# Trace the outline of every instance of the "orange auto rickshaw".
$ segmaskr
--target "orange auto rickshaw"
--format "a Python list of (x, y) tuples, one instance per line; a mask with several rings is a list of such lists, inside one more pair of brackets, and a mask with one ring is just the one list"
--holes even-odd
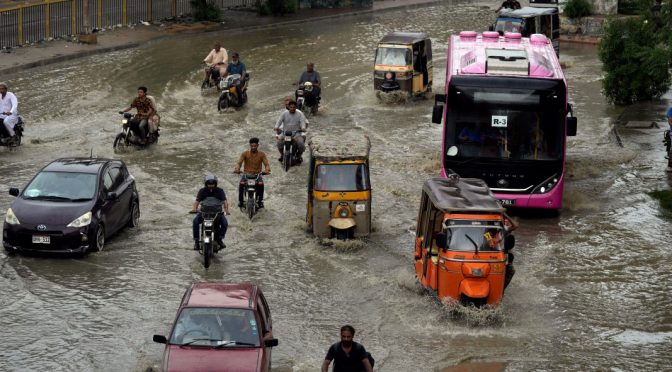
[(504, 209), (483, 180), (452, 176), (448, 178), (431, 178), (424, 183), (417, 222), (417, 229), (414, 254), (414, 260), (417, 277), (424, 288), (437, 295), (441, 301), (450, 300), (464, 304), (479, 307), (486, 305), (495, 305), (501, 302), (505, 289), (515, 272), (512, 265), (513, 256), (510, 252), (516, 241), (511, 233), (518, 225), (506, 214)]

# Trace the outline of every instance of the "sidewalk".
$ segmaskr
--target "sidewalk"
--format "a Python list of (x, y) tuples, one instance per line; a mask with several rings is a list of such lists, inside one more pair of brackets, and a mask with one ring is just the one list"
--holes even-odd
[(268, 28), (291, 24), (316, 21), (326, 19), (351, 15), (364, 14), (398, 8), (426, 6), (440, 2), (440, 0), (375, 0), (372, 8), (318, 9), (302, 9), (295, 14), (279, 17), (266, 16), (262, 18), (252, 11), (230, 10), (225, 10), (222, 23), (207, 22), (191, 23), (176, 23), (154, 24), (147, 26), (141, 24), (128, 28), (127, 27), (100, 31), (97, 36), (97, 43), (92, 45), (60, 40), (53, 40), (25, 47), (15, 48), (0, 52), (0, 76), (11, 74), (27, 69), (54, 63), (62, 62), (90, 55), (135, 47), (150, 41), (172, 36), (178, 33), (189, 33), (210, 32), (226, 30), (233, 30), (237, 31)]

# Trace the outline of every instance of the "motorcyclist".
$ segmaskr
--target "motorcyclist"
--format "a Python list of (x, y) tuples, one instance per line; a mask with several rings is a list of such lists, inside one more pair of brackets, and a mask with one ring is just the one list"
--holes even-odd
[[(193, 221), (193, 238), (195, 242), (194, 250), (199, 250), (199, 231), (203, 218), (201, 214), (198, 210), (200, 203), (207, 198), (212, 197), (220, 201), (225, 215), (230, 215), (228, 204), (224, 190), (218, 187), (218, 181), (216, 176), (210, 174), (205, 176), (204, 181), (204, 187), (199, 190), (190, 213), (195, 213), (197, 214)], [(215, 226), (218, 227), (215, 231), (215, 239), (221, 248), (226, 248), (226, 246), (223, 242), (228, 228), (228, 222), (225, 216), (220, 213), (215, 222)]]
[[(293, 100), (291, 96), (286, 96), (284, 99), (285, 111), (289, 111), (289, 103)], [(301, 110), (297, 108), (296, 111), (296, 112), (300, 113), (303, 117), (307, 128), (310, 124), (308, 118), (306, 118), (304, 113)]]
[(243, 105), (242, 94), (246, 87), (247, 82), (246, 75), (246, 67), (244, 63), (240, 60), (238, 52), (233, 52), (231, 56), (231, 60), (226, 69), (222, 78), (223, 78), (229, 75), (238, 74), (240, 75), (240, 80), (235, 84), (237, 96), (239, 97), (238, 102), (238, 106)]
[(287, 131), (295, 132), (293, 140), (297, 148), (297, 159), (300, 163), (302, 160), (301, 155), (305, 149), (303, 133), (306, 131), (306, 127), (305, 118), (302, 113), (296, 111), (296, 101), (290, 101), (288, 105), (289, 109), (281, 114), (275, 125), (274, 129), (278, 135), (277, 146), (281, 156), (278, 161), (282, 162), (282, 156), (284, 152), (284, 139), (281, 134)]
[[(238, 207), (243, 209), (243, 197), (246, 186), (246, 179), (245, 175), (254, 175), (262, 173), (262, 163), (266, 172), (264, 173), (270, 174), (271, 170), (270, 165), (265, 153), (262, 151), (258, 150), (259, 144), (259, 139), (255, 137), (249, 139), (249, 143), (250, 149), (243, 152), (236, 163), (234, 170), (234, 173), (239, 174), (241, 166), (244, 164), (243, 169), (243, 173), (239, 184)], [(263, 179), (259, 176), (256, 186), (257, 204), (257, 208), (260, 209), (264, 207), (263, 203), (264, 187)]]
[(143, 86), (139, 86), (137, 92), (137, 97), (132, 102), (130, 106), (120, 111), (120, 113), (128, 112), (131, 108), (135, 108), (137, 112), (134, 118), (129, 121), (130, 127), (133, 131), (139, 135), (141, 144), (146, 144), (147, 142), (146, 136), (147, 132), (148, 120), (155, 114), (154, 105), (152, 102), (147, 96), (147, 88)]
[[(305, 97), (308, 99), (315, 99), (315, 102), (309, 102), (309, 105), (318, 104), (321, 98), (321, 77), (318, 71), (314, 69), (314, 62), (308, 62), (306, 66), (306, 70), (302, 72), (298, 80), (298, 87), (307, 82), (311, 82), (313, 86), (312, 93), (305, 92), (306, 95), (312, 95), (312, 97)], [(295, 93), (295, 99), (298, 99), (298, 93)]]
[(209, 86), (210, 77), (217, 84), (221, 76), (225, 75), (228, 59), (228, 55), (226, 49), (221, 47), (221, 42), (214, 42), (213, 48), (203, 61), (207, 66), (204, 71), (204, 77), (203, 86)]
[(14, 128), (18, 121), (18, 99), (13, 93), (8, 91), (8, 87), (6, 83), (0, 81), (0, 130), (3, 132), (0, 141), (4, 143), (11, 143), (16, 140)]

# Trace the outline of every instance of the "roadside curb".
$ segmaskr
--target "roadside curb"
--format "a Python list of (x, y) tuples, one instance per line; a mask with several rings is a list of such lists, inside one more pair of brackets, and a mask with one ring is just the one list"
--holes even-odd
[(418, 2), (409, 4), (394, 4), (377, 9), (361, 9), (334, 14), (308, 18), (302, 18), (276, 22), (270, 22), (266, 24), (251, 25), (234, 28), (228, 26), (224, 26), (211, 29), (192, 31), (186, 30), (181, 32), (170, 34), (165, 34), (149, 38), (143, 42), (133, 42), (107, 47), (97, 47), (93, 49), (53, 57), (35, 62), (31, 62), (15, 66), (0, 69), (0, 75), (5, 75), (12, 74), (29, 69), (72, 60), (93, 55), (138, 47), (145, 42), (155, 42), (170, 37), (175, 37), (176, 35), (203, 34), (210, 34), (225, 31), (238, 34), (242, 32), (255, 31), (271, 29), (299, 24), (310, 23), (345, 17), (358, 16), (377, 13), (381, 13), (393, 10), (418, 8), (435, 5), (441, 3), (441, 0), (431, 0), (427, 1), (419, 0)]

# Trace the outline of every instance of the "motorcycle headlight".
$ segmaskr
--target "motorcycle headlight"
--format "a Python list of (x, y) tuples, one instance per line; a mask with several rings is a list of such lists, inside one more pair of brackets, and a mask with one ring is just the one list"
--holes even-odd
[(5, 218), (5, 222), (11, 225), (16, 225), (21, 223), (15, 215), (11, 208), (8, 208)]
[(92, 219), (92, 213), (89, 211), (74, 220), (67, 225), (67, 227), (76, 227), (74, 228), (82, 227), (86, 226), (90, 224)]

